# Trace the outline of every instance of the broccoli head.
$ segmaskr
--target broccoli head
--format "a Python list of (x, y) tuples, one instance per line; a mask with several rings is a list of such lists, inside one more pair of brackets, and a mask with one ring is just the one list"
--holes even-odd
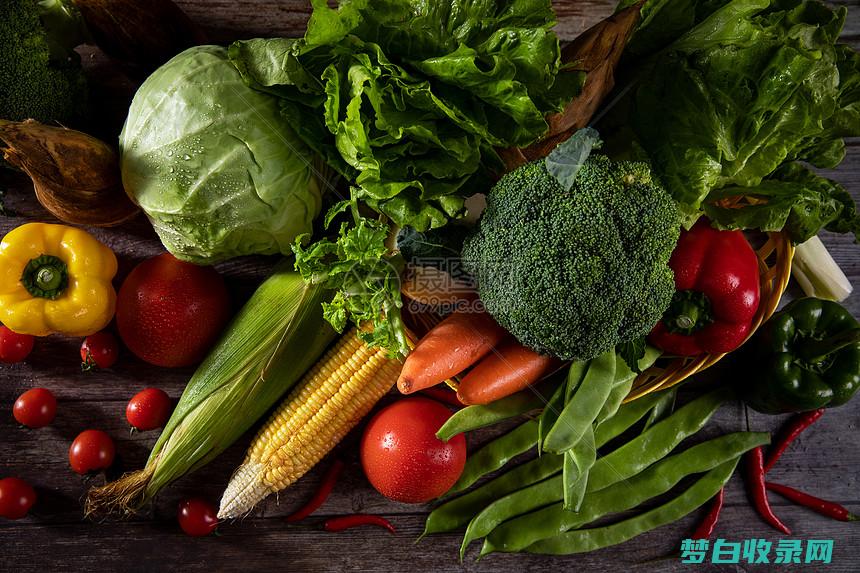
[(464, 267), (475, 276), (480, 297), (491, 315), (527, 347), (565, 359), (585, 360), (647, 334), (668, 307), (674, 292), (674, 276), (667, 263), (679, 236), (679, 213), (670, 195), (653, 178), (646, 162), (614, 161), (603, 155), (592, 155), (582, 163), (569, 190), (565, 190), (555, 177), (548, 172), (545, 160), (535, 161), (505, 175), (488, 194), (487, 207), (474, 232), (466, 239), (462, 254)]
[(85, 116), (87, 105), (87, 84), (80, 66), (80, 59), (73, 49), (86, 37), (79, 13), (74, 7), (60, 0), (4, 0), (0, 9), (0, 46), (4, 47), (0, 59), (0, 85), (5, 86), (0, 92), (0, 119), (19, 121), (30, 118), (45, 122), (74, 123)]

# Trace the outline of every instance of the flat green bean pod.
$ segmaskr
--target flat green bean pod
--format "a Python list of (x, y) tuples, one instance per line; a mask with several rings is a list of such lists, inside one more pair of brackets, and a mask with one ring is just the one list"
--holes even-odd
[(726, 401), (733, 395), (730, 389), (718, 389), (694, 400), (620, 447), (598, 460), (591, 472), (587, 491), (595, 491), (631, 477), (667, 455), (683, 440), (699, 431), (720, 407)]
[[(520, 465), (467, 493), (443, 504), (432, 511), (427, 518), (424, 535), (455, 530), (469, 523), (474, 516), (494, 501), (517, 490), (527, 487), (557, 473), (562, 470), (562, 455), (546, 454), (538, 458)], [(623, 404), (615, 416), (599, 426), (595, 434), (596, 447), (599, 448), (626, 431), (650, 411), (654, 404), (660, 397), (660, 393), (654, 393), (627, 404)]]
[[(597, 419), (598, 423), (604, 422), (614, 416), (629, 393), (637, 374), (633, 372), (621, 356), (617, 357), (615, 381), (612, 390)], [(661, 355), (661, 351), (651, 346), (647, 346), (644, 355), (638, 364), (640, 371), (644, 370), (652, 366), (657, 359)]]
[(538, 542), (525, 549), (531, 553), (565, 555), (588, 552), (625, 542), (637, 536), (682, 518), (706, 503), (721, 489), (730, 478), (741, 458), (738, 457), (711, 470), (695, 482), (692, 486), (677, 497), (663, 505), (635, 517), (604, 527), (570, 531)]
[(565, 510), (562, 504), (558, 503), (508, 521), (493, 530), (486, 538), (481, 554), (487, 554), (495, 551), (510, 552), (520, 551), (536, 542), (588, 524), (604, 516), (629, 510), (638, 506), (648, 500), (668, 492), (687, 476), (708, 471), (715, 467), (738, 457), (755, 447), (768, 444), (770, 440), (770, 433), (736, 432), (707, 441), (664, 459), (627, 481), (619, 483), (590, 494), (585, 498), (581, 511), (576, 513)]
[[(563, 474), (564, 488), (564, 509), (571, 511), (579, 511), (584, 498), (591, 468), (596, 464), (597, 451), (594, 439), (593, 426), (588, 426), (582, 439), (570, 450), (565, 453), (566, 461)], [(568, 471), (568, 458), (576, 466), (576, 473)]]
[[(462, 559), (469, 544), (473, 541), (485, 536), (497, 526), (509, 518), (552, 503), (558, 499), (562, 485), (561, 476), (559, 475), (532, 485), (524, 489), (498, 499), (489, 505), (469, 522), (460, 549), (460, 558)], [(524, 502), (528, 504), (528, 508), (524, 508)]]
[(513, 418), (544, 407), (548, 397), (560, 382), (555, 377), (535, 386), (485, 405), (474, 405), (463, 408), (453, 414), (437, 432), (436, 436), (441, 440), (446, 441), (461, 433), (493, 425), (502, 421)]
[[(681, 408), (671, 416), (606, 456), (599, 458), (591, 469), (585, 489), (586, 493), (597, 491), (630, 478), (665, 457), (684, 439), (698, 432), (707, 422), (718, 408), (732, 393), (727, 390), (718, 390), (698, 398)], [(471, 541), (487, 535), (498, 525), (512, 518), (535, 510), (546, 505), (564, 500), (564, 478), (560, 474), (497, 499), (488, 505), (469, 522), (461, 550), (461, 555)]]
[(599, 448), (626, 431), (652, 410), (656, 402), (661, 399), (663, 392), (654, 392), (636, 400), (621, 406), (615, 415), (598, 424), (595, 430), (595, 444)]
[(558, 386), (545, 405), (538, 419), (539, 424), (538, 429), (538, 448), (540, 449), (547, 432), (551, 429), (558, 419), (565, 402), (565, 398), (566, 388), (569, 387), (571, 374), (573, 374), (576, 363), (571, 366), (570, 373), (566, 382)]
[(591, 427), (610, 395), (615, 378), (617, 358), (614, 352), (610, 351), (602, 354), (591, 360), (586, 372), (579, 386), (567, 401), (557, 420), (545, 435), (542, 445), (544, 451), (561, 453), (574, 447)]
[(469, 523), (472, 518), (490, 503), (515, 491), (533, 484), (561, 471), (562, 465), (562, 455), (547, 454), (518, 466), (471, 491), (439, 506), (430, 513), (426, 521), (424, 535), (455, 530)]
[(502, 467), (515, 456), (526, 452), (538, 443), (538, 421), (529, 420), (511, 431), (499, 437), (485, 445), (475, 453), (469, 456), (462, 473), (458, 480), (447, 493), (456, 493), (468, 488), (482, 477)]
[(649, 414), (644, 426), (646, 430), (672, 413), (674, 409), (677, 396), (677, 386), (663, 392), (660, 400), (655, 403)]
[(582, 382), (592, 361), (580, 361), (572, 362), (569, 367), (566, 382), (564, 401), (566, 403)]

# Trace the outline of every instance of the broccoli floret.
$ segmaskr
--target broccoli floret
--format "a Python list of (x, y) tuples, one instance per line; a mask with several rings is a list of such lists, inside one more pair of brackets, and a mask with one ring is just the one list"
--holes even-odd
[(79, 14), (76, 9), (60, 0), (4, 0), (0, 9), (0, 44), (3, 48), (0, 63), (0, 119), (19, 121), (30, 118), (45, 122), (74, 123), (84, 117), (87, 107), (87, 84), (81, 69), (79, 56), (72, 49), (86, 38)]
[(593, 155), (581, 166), (571, 189), (566, 192), (540, 161), (532, 162), (504, 176), (487, 196), (487, 208), (473, 233), (466, 239), (462, 254), (464, 266), (477, 280), (479, 296), (492, 316), (524, 344), (538, 351), (567, 359), (587, 360), (620, 344), (646, 336), (668, 306), (674, 293), (674, 276), (667, 263), (679, 236), (679, 214), (671, 196), (653, 180), (647, 163), (623, 161), (615, 162), (603, 155)]

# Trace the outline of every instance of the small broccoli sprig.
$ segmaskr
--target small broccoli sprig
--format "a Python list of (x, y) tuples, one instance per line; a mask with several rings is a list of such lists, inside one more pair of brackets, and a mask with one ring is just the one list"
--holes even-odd
[(334, 216), (347, 209), (352, 212), (352, 222), (343, 222), (335, 239), (322, 239), (305, 248), (302, 244), (308, 240), (308, 234), (298, 237), (293, 248), (296, 258), (296, 268), (307, 282), (324, 285), (335, 291), (331, 302), (323, 304), (323, 312), (326, 319), (338, 332), (342, 332), (349, 321), (359, 327), (359, 337), (369, 345), (386, 348), (393, 357), (403, 357), (410, 351), (401, 315), (402, 304), (400, 274), (404, 267), (403, 257), (390, 253), (386, 243), (390, 230), (386, 220), (369, 219), (359, 213), (357, 204), (354, 200), (340, 202), (327, 214), (326, 227)]
[[(538, 351), (566, 359), (587, 360), (620, 344), (636, 340), (648, 333), (668, 306), (675, 289), (673, 274), (667, 263), (679, 236), (679, 216), (675, 204), (667, 192), (652, 179), (649, 165), (640, 162), (614, 161), (603, 155), (587, 155), (598, 141), (588, 131), (558, 149), (571, 152), (571, 161), (565, 161), (554, 152), (550, 160), (541, 160), (526, 165), (504, 176), (487, 196), (487, 207), (475, 232), (466, 239), (463, 251), (464, 266), (475, 275), (481, 300), (495, 319), (522, 343)], [(583, 136), (591, 139), (583, 153)]]
[(87, 38), (79, 13), (72, 5), (61, 0), (5, 0), (0, 21), (0, 44), (4, 49), (0, 61), (0, 85), (5, 86), (0, 92), (0, 119), (19, 121), (31, 118), (47, 123), (74, 123), (87, 115), (87, 84), (80, 66), (79, 56), (72, 49)]

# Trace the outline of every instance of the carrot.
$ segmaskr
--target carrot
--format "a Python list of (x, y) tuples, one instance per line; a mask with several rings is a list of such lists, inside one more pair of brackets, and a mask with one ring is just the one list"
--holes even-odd
[(558, 361), (551, 357), (539, 354), (513, 340), (508, 340), (503, 343), (474, 367), (461, 381), (457, 395), (461, 402), (469, 405), (489, 403), (517, 392), (538, 381), (558, 365)]
[(397, 385), (403, 394), (413, 393), (435, 385), (461, 372), (482, 358), (508, 334), (504, 329), (497, 324), (488, 313), (456, 312), (446, 318), (431, 330), (421, 339), (405, 361)]

